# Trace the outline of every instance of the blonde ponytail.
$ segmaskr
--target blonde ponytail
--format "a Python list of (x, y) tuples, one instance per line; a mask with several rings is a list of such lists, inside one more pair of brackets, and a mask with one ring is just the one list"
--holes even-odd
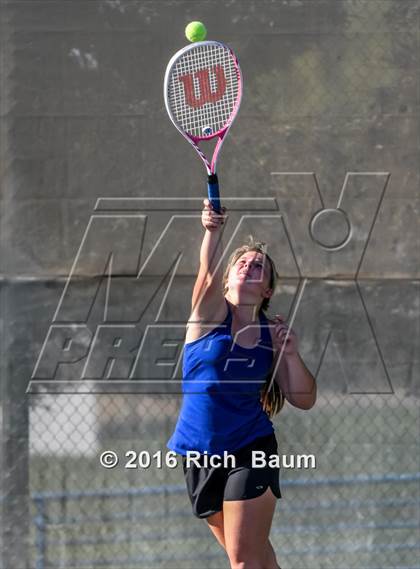
[(261, 396), (260, 400), (262, 404), (263, 409), (268, 415), (270, 419), (275, 415), (280, 412), (284, 405), (285, 399), (284, 395), (280, 388), (275, 380), (273, 381), (270, 390), (269, 387), (272, 375), (270, 373), (261, 391)]

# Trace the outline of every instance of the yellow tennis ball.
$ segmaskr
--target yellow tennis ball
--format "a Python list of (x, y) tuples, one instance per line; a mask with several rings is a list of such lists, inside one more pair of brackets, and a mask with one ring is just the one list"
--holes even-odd
[(185, 29), (185, 35), (189, 41), (194, 42), (202, 41), (206, 38), (207, 32), (206, 28), (202, 22), (197, 21), (193, 21), (188, 24)]

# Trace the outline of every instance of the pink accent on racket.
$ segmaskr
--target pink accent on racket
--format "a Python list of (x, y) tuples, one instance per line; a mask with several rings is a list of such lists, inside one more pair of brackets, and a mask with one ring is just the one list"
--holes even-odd
[[(222, 43), (214, 41), (197, 42), (178, 51), (171, 59), (166, 69), (164, 85), (164, 98), (167, 111), (174, 125), (195, 149), (204, 163), (209, 177), (208, 184), (209, 198), (216, 210), (220, 212), (220, 204), (216, 171), (216, 162), (225, 137), (239, 109), (242, 95), (242, 76), (237, 58), (231, 49)], [(218, 137), (211, 161), (209, 161), (198, 145), (200, 141), (212, 139)]]

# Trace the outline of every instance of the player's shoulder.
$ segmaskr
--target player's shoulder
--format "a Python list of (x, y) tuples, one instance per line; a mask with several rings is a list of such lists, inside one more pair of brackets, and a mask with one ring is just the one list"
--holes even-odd
[(197, 310), (193, 310), (190, 315), (187, 324), (187, 329), (185, 341), (188, 343), (197, 340), (219, 326), (226, 319), (228, 312), (228, 308), (225, 302), (217, 309), (212, 311), (212, 313), (208, 313)]

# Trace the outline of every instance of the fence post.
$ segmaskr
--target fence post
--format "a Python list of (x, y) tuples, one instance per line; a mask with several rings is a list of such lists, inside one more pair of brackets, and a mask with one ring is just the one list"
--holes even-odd
[(41, 497), (35, 497), (34, 500), (37, 512), (34, 521), (36, 529), (35, 543), (36, 549), (36, 569), (45, 569), (46, 545), (46, 527), (45, 504), (45, 500)]

